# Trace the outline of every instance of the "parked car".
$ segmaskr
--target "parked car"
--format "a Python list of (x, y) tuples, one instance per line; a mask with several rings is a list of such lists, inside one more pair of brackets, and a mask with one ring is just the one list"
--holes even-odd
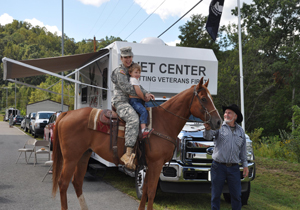
[(25, 121), (24, 131), (27, 132), (31, 133), (31, 129), (32, 119), (35, 118), (36, 112), (33, 112), (29, 113), (27, 116), (26, 114)]
[(51, 116), (47, 125), (45, 126), (44, 131), (44, 140), (50, 141), (50, 149), (52, 152), (53, 146), (53, 132), (55, 127), (55, 123), (57, 118), (61, 112), (57, 112), (55, 113)]
[(15, 115), (17, 116), (14, 116), (13, 121), (13, 125), (17, 124), (21, 124), (22, 120), (23, 120), (23, 116), (19, 115)]
[(26, 115), (21, 122), (20, 126), (22, 130), (23, 129), (25, 128), (25, 119)]
[(44, 129), (45, 127), (48, 123), (50, 116), (56, 112), (50, 111), (40, 111), (38, 112), (37, 112), (35, 117), (33, 118), (31, 128), (31, 133), (34, 137), (35, 138), (40, 135), (43, 135), (44, 133)]

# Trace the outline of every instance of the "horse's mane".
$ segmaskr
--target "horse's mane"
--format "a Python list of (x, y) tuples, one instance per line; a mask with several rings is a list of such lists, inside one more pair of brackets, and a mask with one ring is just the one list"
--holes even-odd
[(183, 95), (184, 95), (191, 90), (190, 89), (190, 88), (187, 89), (179, 93), (172, 97), (168, 100), (159, 106), (165, 107), (163, 108), (166, 108), (171, 105), (172, 105), (178, 101), (178, 100), (182, 102), (178, 103), (180, 104), (185, 101), (183, 100), (182, 99)]
[[(185, 100), (182, 100), (183, 95), (184, 95), (188, 92), (192, 90), (190, 89), (194, 89), (194, 85), (195, 86), (194, 84), (192, 87), (191, 85), (191, 88), (189, 88), (177, 94), (162, 104), (159, 106), (161, 106), (165, 108), (169, 106), (170, 105), (171, 105), (179, 100), (183, 101), (182, 102)], [(212, 99), (212, 97), (210, 93), (210, 92), (206, 86), (202, 85), (202, 88), (204, 88), (211, 99)]]

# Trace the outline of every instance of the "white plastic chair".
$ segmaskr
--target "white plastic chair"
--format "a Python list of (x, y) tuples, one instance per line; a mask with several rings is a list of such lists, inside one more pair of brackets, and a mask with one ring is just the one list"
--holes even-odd
[(34, 166), (36, 165), (37, 161), (37, 155), (40, 154), (48, 154), (48, 160), (50, 160), (50, 142), (48, 141), (43, 140), (39, 140), (35, 142), (35, 147), (34, 151), (35, 155), (35, 159)]
[[(36, 140), (34, 139), (29, 139), (25, 144), (23, 148), (22, 148), (17, 151), (21, 153), (20, 154), (16, 162), (17, 165), (19, 159), (20, 159), (21, 154), (24, 152), (25, 154), (25, 160), (27, 165), (28, 163), (28, 162), (31, 156), (34, 151), (35, 145)], [(30, 154), (29, 158), (27, 158), (27, 152), (30, 152)]]
[(50, 161), (46, 161), (45, 164), (46, 166), (50, 166), (47, 171), (47, 172), (43, 178), (42, 181), (43, 182), (46, 177), (53, 168), (53, 160), (48, 160)]

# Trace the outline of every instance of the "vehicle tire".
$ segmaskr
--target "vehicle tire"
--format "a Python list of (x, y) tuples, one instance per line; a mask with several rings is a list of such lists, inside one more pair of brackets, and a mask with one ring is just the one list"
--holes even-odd
[(34, 129), (33, 133), (33, 137), (36, 138), (37, 137), (36, 132)]
[(24, 128), (24, 132), (27, 132), (27, 128), (25, 124)]
[[(251, 185), (249, 181), (248, 184), (248, 190), (244, 192), (240, 193), (242, 194), (241, 197), (242, 206), (245, 205), (247, 205), (248, 200), (250, 195)], [(227, 203), (231, 203), (231, 200), (230, 193), (223, 193), (223, 196), (224, 198)]]
[(146, 167), (144, 166), (138, 166), (138, 167), (135, 173), (135, 186), (136, 192), (138, 199), (141, 199), (142, 198), (144, 182), (146, 174)]
[(242, 206), (244, 205), (248, 205), (247, 204), (250, 194), (251, 188), (250, 190), (251, 186), (250, 182), (248, 182), (248, 190), (244, 192), (242, 192), (241, 200), (242, 202)]

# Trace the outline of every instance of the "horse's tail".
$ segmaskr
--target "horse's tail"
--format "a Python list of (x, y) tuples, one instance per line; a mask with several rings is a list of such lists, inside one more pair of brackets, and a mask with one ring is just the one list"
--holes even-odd
[(53, 151), (52, 155), (53, 163), (53, 173), (52, 175), (53, 183), (52, 194), (54, 198), (55, 196), (57, 191), (58, 185), (58, 180), (60, 176), (62, 168), (63, 159), (60, 145), (60, 141), (58, 133), (58, 128), (60, 120), (68, 113), (66, 112), (64, 112), (60, 114), (56, 121), (54, 130), (53, 143)]

